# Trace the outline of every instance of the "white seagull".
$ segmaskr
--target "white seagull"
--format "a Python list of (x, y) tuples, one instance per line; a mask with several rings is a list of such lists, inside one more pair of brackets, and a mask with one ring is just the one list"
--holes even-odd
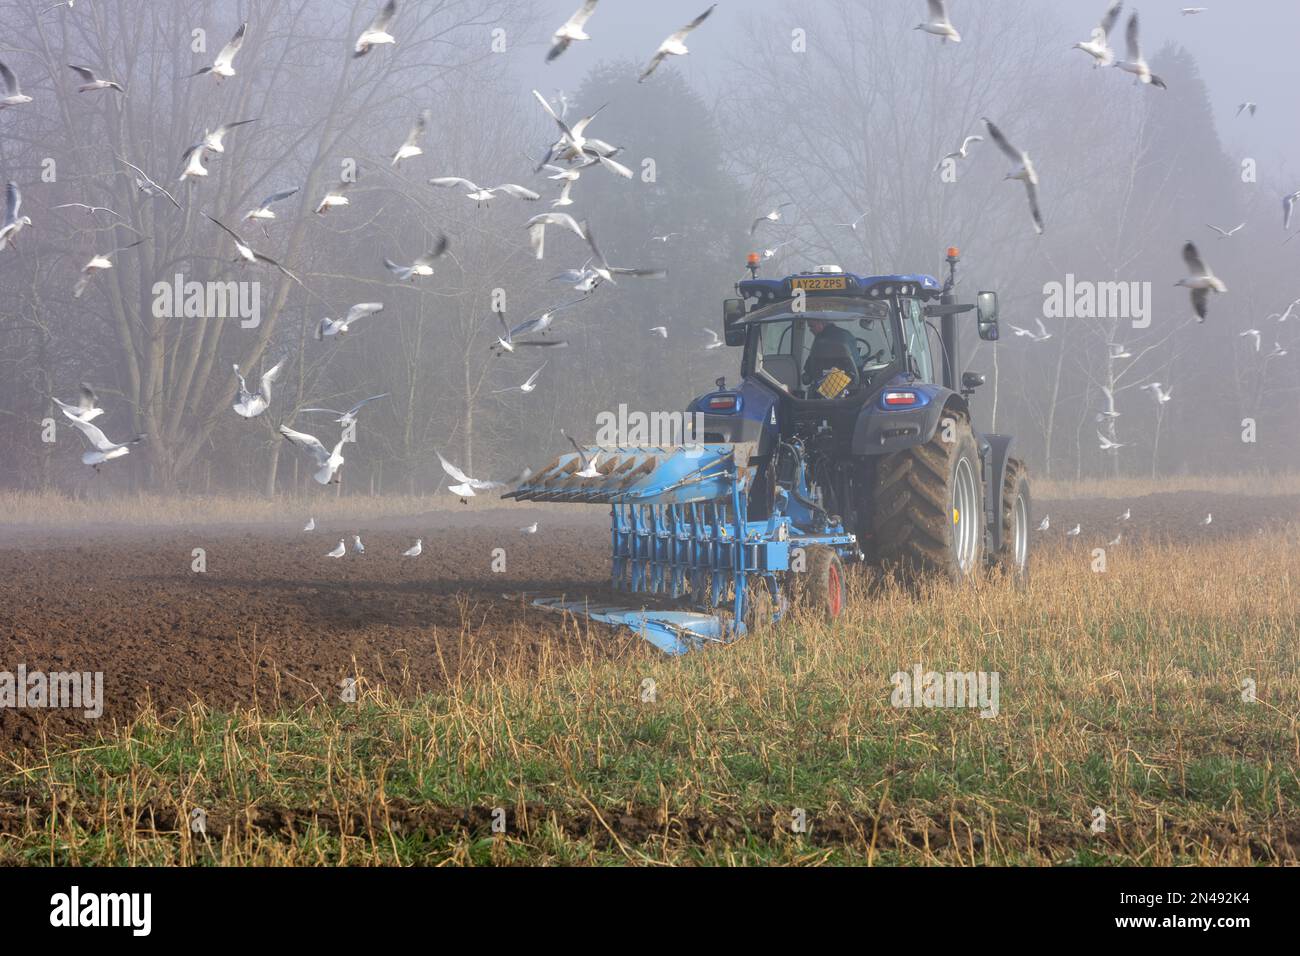
[(52, 401), (59, 406), (65, 416), (74, 421), (89, 422), (103, 414), (103, 409), (97, 407), (97, 397), (89, 385), (82, 383), (80, 387), (80, 392), (78, 402), (76, 406), (69, 405), (52, 396)]
[(989, 118), (984, 118), (986, 129), (997, 146), (1016, 164), (1010, 172), (1005, 175), (1004, 180), (1020, 180), (1025, 184), (1032, 218), (1036, 232), (1041, 235), (1044, 230), (1038, 199), (1038, 189), (1039, 181), (1036, 171), (1028, 154), (1014, 146), (1005, 138), (999, 128)]
[(1207, 315), (1208, 296), (1210, 292), (1223, 293), (1227, 291), (1226, 285), (1215, 275), (1203, 259), (1192, 241), (1188, 240), (1183, 248), (1183, 257), (1190, 273), (1189, 277), (1179, 280), (1175, 285), (1191, 289), (1191, 298), (1194, 310), (1200, 322), (1204, 321)]
[(1123, 447), (1127, 447), (1127, 443), (1119, 443), (1115, 442), (1100, 432), (1097, 433), (1100, 444), (1100, 449), (1104, 451), (1113, 451)]
[(601, 452), (597, 449), (589, 459), (582, 447), (570, 436), (561, 429), (561, 433), (573, 446), (583, 467), (574, 473), (574, 477), (593, 478), (601, 477), (602, 473), (598, 469), (598, 464)]
[(1110, 358), (1113, 360), (1128, 358), (1132, 358), (1132, 353), (1128, 350), (1126, 346), (1121, 343), (1108, 343), (1108, 348), (1110, 351)]
[(473, 478), (446, 459), (435, 448), (435, 453), (447, 475), (459, 483), (456, 487), (451, 485), (450, 490), (463, 498), (474, 496), (476, 491), (484, 491), (507, 487), (506, 483)]
[(244, 264), (262, 262), (273, 266), (286, 276), (301, 286), (301, 280), (276, 260), (254, 249), (234, 231), (213, 217), (205, 213), (205, 218), (207, 218), (228, 234), (234, 241), (238, 255), (234, 261)]
[[(245, 213), (241, 221), (253, 220), (263, 223), (277, 218), (276, 213), (269, 208), (272, 204), (279, 202), (292, 196), (299, 191), (298, 186), (288, 190), (280, 191), (269, 195), (262, 200), (257, 207)], [(264, 223), (262, 231), (266, 232)]]
[(1259, 329), (1249, 329), (1239, 333), (1239, 337), (1253, 337), (1254, 351), (1259, 352), (1261, 347), (1261, 334)]
[(396, 151), (391, 161), (391, 165), (395, 167), (403, 160), (422, 154), (423, 150), (418, 144), (425, 132), (432, 113), (426, 109), (421, 112), (403, 144)]
[(341, 537), (340, 540), (336, 547), (325, 555), (326, 557), (335, 558), (341, 558), (345, 556), (346, 552), (345, 540)]
[(71, 423), (80, 430), (94, 449), (84, 452), (80, 460), (85, 464), (90, 465), (97, 471), (100, 465), (106, 462), (129, 454), (129, 446), (142, 442), (148, 437), (142, 433), (123, 443), (115, 443), (109, 440), (99, 428), (90, 422), (74, 418)]
[(1158, 403), (1162, 405), (1168, 403), (1171, 399), (1171, 395), (1172, 389), (1164, 389), (1161, 382), (1152, 382), (1145, 385), (1141, 386), (1141, 390), (1150, 390)]
[(794, 204), (791, 202), (786, 202), (779, 205), (771, 211), (755, 219), (752, 224), (749, 231), (750, 236), (753, 236), (758, 226), (764, 222), (778, 222), (782, 217), (781, 210)]
[(354, 304), (343, 319), (322, 318), (314, 334), (317, 340), (344, 334), (348, 332), (352, 324), (361, 319), (383, 310), (383, 304), (376, 302)]
[(427, 277), (433, 274), (433, 264), (435, 260), (445, 253), (448, 246), (448, 238), (444, 235), (440, 235), (432, 251), (427, 252), (419, 257), (409, 266), (400, 265), (385, 257), (383, 261), (386, 268), (401, 280), (413, 280), (419, 277)]
[(69, 68), (82, 77), (84, 84), (78, 87), (77, 92), (82, 93), (108, 89), (112, 89), (125, 94), (124, 88), (116, 81), (103, 79), (97, 76), (91, 68), (83, 66), (78, 66), (69, 64)]
[(705, 327), (703, 330), (709, 337), (710, 341), (703, 347), (707, 350), (711, 350), (721, 348), (725, 346), (725, 341), (719, 337), (717, 333), (713, 329)]
[(538, 522), (534, 522), (528, 526), (523, 527), (519, 529), (522, 533), (531, 534), (536, 534), (538, 530)]
[(1213, 519), (1212, 513), (1207, 513), (1206, 517), (1200, 522), (1203, 526), (1207, 526), (1211, 524)]
[(356, 554), (365, 554), (365, 548), (358, 534), (354, 534), (353, 541), (353, 549)]
[(1221, 239), (1230, 238), (1245, 226), (1244, 222), (1230, 230), (1226, 230), (1213, 224), (1205, 224), (1217, 233), (1218, 233)]
[(1291, 194), (1284, 196), (1282, 200), (1284, 219), (1284, 230), (1289, 230), (1289, 228), (1295, 204), (1300, 200), (1300, 190)]
[(1040, 532), (1047, 531), (1050, 527), (1050, 515), (1045, 515), (1041, 522), (1038, 525), (1036, 530)]
[(558, 226), (567, 229), (586, 242), (587, 234), (574, 218), (566, 213), (550, 212), (541, 214), (530, 219), (525, 225), (528, 231), (530, 243), (536, 259), (542, 259), (544, 251), (545, 230), (546, 226)]
[(223, 78), (235, 76), (236, 72), (233, 67), (233, 59), (240, 49), (245, 37), (247, 26), (247, 22), (241, 24), (230, 40), (218, 54), (213, 64), (202, 68), (190, 75), (191, 77), (209, 73), (215, 76), (219, 82)]
[(1167, 89), (1165, 82), (1158, 76), (1152, 73), (1141, 52), (1139, 40), (1139, 15), (1134, 11), (1129, 18), (1126, 33), (1126, 60), (1114, 62), (1113, 66), (1136, 76), (1137, 82)]
[(951, 159), (958, 160), (963, 160), (968, 158), (968, 151), (971, 144), (984, 141), (984, 137), (979, 135), (970, 135), (965, 137), (961, 145), (958, 150), (946, 154), (935, 166), (933, 171), (937, 171), (947, 160)]
[(1256, 103), (1248, 101), (1240, 104), (1235, 115), (1238, 118), (1244, 111), (1248, 111), (1252, 118), (1256, 114), (1258, 107)]
[(142, 238), (124, 247), (119, 247), (109, 252), (100, 254), (93, 254), (90, 260), (82, 267), (80, 276), (74, 286), (73, 292), (74, 298), (80, 298), (84, 292), (91, 279), (96, 272), (112, 268), (111, 257), (118, 252), (128, 250), (143, 243), (146, 239)]
[(326, 413), (340, 416), (334, 420), (338, 424), (346, 426), (354, 423), (360, 410), (369, 403), (389, 396), (389, 392), (370, 397), (359, 402), (346, 411), (341, 411), (324, 408), (304, 408), (299, 411), (303, 413)]
[(961, 37), (951, 23), (948, 16), (944, 0), (926, 0), (930, 19), (917, 25), (914, 29), (919, 30), (941, 37), (944, 43), (951, 39), (954, 43), (961, 43)]
[(638, 79), (638, 83), (644, 82), (655, 70), (664, 59), (671, 55), (685, 55), (689, 53), (684, 41), (689, 34), (704, 22), (716, 7), (715, 3), (683, 27), (671, 35), (661, 43), (648, 66)]
[(1107, 11), (1098, 27), (1094, 28), (1088, 41), (1076, 43), (1072, 46), (1087, 53), (1094, 59), (1093, 68), (1112, 65), (1115, 60), (1114, 52), (1109, 44), (1109, 34), (1120, 14), (1123, 6), (1122, 0), (1118, 0)]
[(584, 32), (584, 26), (595, 10), (598, 0), (584, 0), (583, 5), (562, 25), (555, 32), (552, 38), (553, 44), (546, 57), (547, 62), (552, 61), (564, 52), (572, 42), (577, 41), (589, 40), (589, 35)]
[(1044, 342), (1053, 337), (1051, 333), (1047, 332), (1041, 320), (1036, 317), (1035, 321), (1038, 327), (1037, 332), (1007, 323), (1016, 336), (1026, 336), (1036, 343)]
[(668, 329), (664, 326), (656, 326), (648, 328), (652, 333), (656, 334), (665, 339), (668, 337)]
[(308, 521), (303, 528), (303, 532), (310, 532), (315, 530), (316, 526), (314, 516), (310, 516)]
[(349, 205), (350, 201), (346, 193), (352, 184), (352, 180), (342, 179), (339, 183), (328, 191), (318, 204), (315, 210), (317, 214), (326, 214), (332, 208)]
[(470, 191), (466, 193), (467, 198), (474, 200), (480, 206), (489, 202), (498, 193), (532, 202), (541, 198), (539, 193), (517, 184), (507, 183), (492, 187), (482, 187), (467, 179), (460, 177), (437, 177), (429, 180), (429, 184), (441, 187), (451, 187), (462, 186)]
[(261, 376), (259, 393), (249, 393), (244, 376), (240, 373), (239, 364), (232, 365), (239, 382), (239, 398), (232, 408), (241, 416), (247, 418), (257, 417), (268, 408), (272, 395), (272, 385), (286, 362), (283, 359)]
[(32, 225), (32, 220), (26, 215), (19, 216), (22, 199), (20, 190), (16, 183), (11, 181), (6, 185), (6, 200), (3, 220), (0, 223), (0, 251), (12, 245), (16, 249), (16, 237), (23, 227)]
[(866, 217), (869, 213), (865, 211), (853, 220), (853, 221), (845, 223), (837, 223), (834, 225), (849, 228), (855, 232), (858, 226)]
[(22, 93), (16, 77), (8, 66), (0, 60), (0, 81), (3, 81), (4, 95), (0, 97), (0, 110), (32, 102), (32, 98)]
[(285, 439), (307, 451), (313, 458), (318, 469), (313, 476), (314, 480), (323, 486), (342, 479), (337, 474), (345, 460), (341, 454), (341, 450), (346, 441), (342, 436), (332, 450), (326, 449), (320, 441), (312, 435), (296, 431), (283, 424), (279, 428), (279, 432)]
[(1066, 532), (1066, 537), (1071, 537), (1078, 536), (1081, 532), (1081, 525), (1077, 523), (1074, 527)]
[(493, 390), (498, 394), (518, 390), (526, 394), (529, 393), (535, 389), (537, 380), (545, 366), (544, 362), (522, 385), (510, 387), (511, 388)]
[(354, 46), (354, 58), (366, 55), (374, 45), (395, 44), (395, 39), (388, 31), (396, 12), (396, 0), (389, 0), (371, 23), (359, 36)]
[(1101, 386), (1101, 389), (1106, 398), (1107, 404), (1107, 409), (1097, 415), (1097, 421), (1113, 421), (1123, 414), (1115, 410), (1114, 398), (1112, 390), (1105, 386)]
[(1131, 519), (1131, 507), (1126, 507), (1124, 512), (1117, 516), (1116, 520), (1122, 522), (1127, 521)]
[(146, 174), (143, 170), (118, 156), (117, 159), (136, 173), (135, 184), (138, 190), (145, 195), (151, 197), (160, 194), (166, 196), (176, 208), (180, 209), (180, 204), (170, 192)]
[(421, 555), (422, 551), (422, 539), (417, 537), (415, 544), (407, 550), (403, 552), (402, 557), (417, 557)]

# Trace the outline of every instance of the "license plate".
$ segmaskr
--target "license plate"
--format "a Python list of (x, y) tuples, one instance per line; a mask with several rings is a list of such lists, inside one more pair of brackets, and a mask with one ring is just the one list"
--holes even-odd
[(794, 278), (790, 280), (791, 289), (802, 289), (810, 291), (847, 290), (846, 276), (829, 276), (827, 277), (812, 277)]

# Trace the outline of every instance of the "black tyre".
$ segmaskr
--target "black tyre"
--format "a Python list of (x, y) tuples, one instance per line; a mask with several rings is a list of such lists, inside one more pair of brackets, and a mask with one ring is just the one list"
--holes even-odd
[(955, 581), (964, 581), (976, 574), (982, 565), (984, 546), (984, 504), (979, 453), (968, 418), (958, 413), (945, 413), (931, 441), (888, 456), (878, 464), (873, 504), (875, 557), (883, 565), (895, 568), (911, 579), (926, 574), (943, 574)]
[(1032, 503), (1027, 469), (1023, 462), (1011, 458), (1007, 464), (1003, 486), (1002, 519), (1002, 542), (994, 563), (1018, 584), (1027, 584), (1030, 576), (1030, 536), (1032, 516)]
[(807, 549), (806, 558), (806, 570), (797, 576), (799, 583), (799, 603), (802, 608), (820, 616), (831, 622), (842, 614), (847, 602), (846, 581), (843, 563), (837, 553), (829, 547), (814, 546)]

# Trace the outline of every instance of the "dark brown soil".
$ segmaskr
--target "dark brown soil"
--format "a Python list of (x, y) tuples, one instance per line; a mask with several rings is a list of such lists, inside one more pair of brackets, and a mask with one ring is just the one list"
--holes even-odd
[[(74, 711), (0, 709), (0, 748), (38, 746), (43, 734), (102, 729), (131, 720), (145, 701), (165, 710), (199, 700), (215, 708), (288, 705), (336, 695), (339, 680), (359, 675), (399, 692), (416, 692), (489, 667), (533, 667), (541, 657), (621, 654), (631, 645), (626, 636), (598, 626), (588, 633), (558, 615), (529, 608), (519, 592), (606, 599), (609, 541), (604, 509), (520, 508), (442, 512), (301, 533), (301, 516), (276, 526), (132, 532), (108, 530), (6, 532), (0, 539), (0, 671), (103, 671), (106, 706), (102, 719), (90, 722)], [(1051, 530), (1033, 537), (1036, 545), (1056, 545), (1076, 522), (1083, 525), (1080, 546), (1103, 545), (1122, 530), (1126, 541), (1190, 542), (1208, 537), (1252, 535), (1290, 523), (1300, 499), (1174, 493), (1134, 499), (1036, 502), (1034, 523), (1050, 512)], [(323, 556), (345, 535), (350, 553), (340, 560)], [(206, 549), (206, 572), (191, 571), (194, 548)], [(419, 535), (425, 551), (418, 559), (399, 556)], [(506, 571), (492, 571), (493, 548), (505, 549)], [(361, 532), (367, 554), (351, 553), (352, 533)], [(1128, 505), (1133, 519), (1121, 524), (1114, 519)], [(536, 520), (541, 524), (537, 535), (518, 530)], [(1199, 524), (1208, 511), (1215, 515), (1211, 526)]]

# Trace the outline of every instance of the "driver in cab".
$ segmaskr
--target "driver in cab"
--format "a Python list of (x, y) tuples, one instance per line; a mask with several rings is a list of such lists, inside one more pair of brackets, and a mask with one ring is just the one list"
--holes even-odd
[(807, 322), (807, 328), (814, 336), (803, 371), (803, 382), (805, 386), (818, 384), (832, 369), (838, 368), (856, 381), (858, 369), (857, 349), (853, 334), (841, 324), (811, 317)]

